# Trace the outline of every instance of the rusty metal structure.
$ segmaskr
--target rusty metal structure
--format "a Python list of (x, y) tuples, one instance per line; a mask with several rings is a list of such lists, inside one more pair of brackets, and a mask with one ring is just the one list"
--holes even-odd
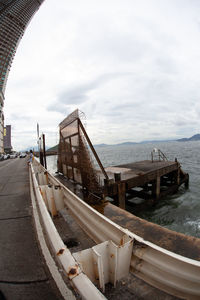
[(8, 76), (15, 53), (21, 39), (31, 19), (40, 6), (44, 0), (0, 0), (0, 153), (3, 153), (3, 125), (4, 116), (3, 112), (4, 100), (4, 94)]
[[(128, 209), (128, 207), (134, 207), (134, 209), (142, 209), (146, 206), (153, 205), (160, 199), (169, 194), (175, 193), (183, 183), (188, 188), (189, 180), (189, 175), (182, 170), (178, 161), (169, 161), (160, 149), (154, 149), (151, 154), (153, 159), (104, 168), (91, 142), (81, 121), (83, 113), (78, 110), (76, 110), (72, 113), (60, 123), (60, 140), (58, 150), (58, 172), (72, 180), (74, 184), (79, 183), (85, 192), (84, 199), (88, 202), (98, 205), (99, 201), (108, 197), (113, 199), (116, 205), (124, 209)], [(99, 169), (95, 168), (94, 159), (98, 163)], [(140, 201), (141, 205), (137, 204), (132, 200), (137, 197), (136, 202)]]
[(77, 109), (66, 118), (59, 124), (60, 132), (60, 138), (58, 152), (58, 171), (64, 175), (68, 178), (82, 185), (87, 195), (88, 200), (92, 200), (94, 196), (96, 200), (100, 197), (102, 193), (99, 182), (97, 172), (94, 166), (94, 159), (95, 159), (101, 170), (105, 178), (108, 179), (108, 176), (89, 138), (81, 121), (82, 113)]

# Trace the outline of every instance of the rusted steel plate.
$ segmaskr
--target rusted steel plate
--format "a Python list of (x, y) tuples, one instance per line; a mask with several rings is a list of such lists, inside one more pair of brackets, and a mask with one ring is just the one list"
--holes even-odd
[(171, 251), (175, 253), (195, 260), (200, 260), (200, 239), (191, 236), (187, 236), (183, 234), (169, 230), (158, 225), (144, 220), (137, 217), (128, 212), (117, 207), (109, 203), (104, 207), (104, 215), (116, 223), (125, 228), (138, 235), (144, 239), (153, 243), (167, 250)]

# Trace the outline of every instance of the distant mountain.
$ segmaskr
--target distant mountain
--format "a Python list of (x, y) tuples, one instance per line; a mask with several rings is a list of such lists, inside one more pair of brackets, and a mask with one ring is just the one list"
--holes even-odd
[(97, 144), (93, 146), (95, 147), (101, 147), (116, 146), (130, 145), (134, 145), (139, 143), (133, 142), (122, 142), (124, 143), (114, 144), (103, 144), (105, 143), (101, 144)]
[(200, 139), (200, 134), (197, 134), (193, 135), (193, 136), (189, 138), (184, 138), (176, 140), (180, 142), (195, 141), (199, 141)]
[(134, 145), (139, 143), (133, 142), (124, 142), (122, 143), (116, 144), (116, 146), (130, 145)]
[(48, 148), (47, 152), (50, 151), (58, 151), (58, 145), (56, 145), (50, 148)]
[(37, 152), (38, 148), (38, 145), (33, 145), (35, 146), (30, 146), (25, 148), (21, 148), (18, 152), (27, 152), (28, 151), (29, 152), (31, 150), (36, 150)]
[(103, 144), (97, 144), (93, 146), (95, 147), (105, 147), (110, 146), (110, 145), (102, 143)]
[[(142, 141), (138, 143), (134, 142), (125, 142), (117, 144), (104, 144), (106, 143), (98, 144), (94, 145), (94, 147), (102, 147), (117, 146), (121, 146), (141, 144), (145, 144), (150, 143), (154, 144), (155, 143), (172, 142), (176, 141), (180, 142), (193, 141), (199, 141), (200, 139), (200, 134), (196, 134), (189, 138), (184, 138), (176, 140), (156, 140), (146, 141)], [(56, 145), (46, 150), (49, 151), (58, 151), (58, 145)], [(27, 150), (32, 148), (30, 147), (31, 148), (27, 148)]]
[(155, 143), (170, 142), (172, 142), (172, 140), (150, 140), (152, 141), (148, 141), (134, 142), (125, 142), (117, 144), (97, 144), (93, 146), (96, 147), (101, 147), (116, 146), (124, 146), (135, 145), (140, 144)]
[(138, 144), (143, 144), (156, 143), (172, 142), (176, 140), (151, 140), (149, 141), (142, 141)]

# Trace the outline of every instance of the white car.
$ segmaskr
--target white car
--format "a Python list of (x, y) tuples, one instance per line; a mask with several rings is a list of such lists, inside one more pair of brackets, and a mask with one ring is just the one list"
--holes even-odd
[(26, 153), (20, 153), (20, 157), (19, 155), (20, 158), (25, 158), (26, 157)]

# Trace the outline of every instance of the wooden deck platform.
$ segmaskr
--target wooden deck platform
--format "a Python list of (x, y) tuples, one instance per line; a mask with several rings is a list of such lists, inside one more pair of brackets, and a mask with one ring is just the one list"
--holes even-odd
[[(167, 194), (175, 192), (181, 184), (185, 183), (187, 187), (189, 180), (189, 175), (182, 170), (178, 161), (155, 161), (145, 160), (143, 161), (135, 162), (127, 164), (104, 168), (110, 180), (104, 180), (103, 189), (105, 195), (114, 199), (116, 203), (122, 208), (125, 208), (125, 204), (126, 200), (132, 199), (137, 197), (142, 199), (149, 200), (149, 199), (154, 202)], [(99, 170), (98, 175), (102, 184), (103, 175)]]
[(138, 179), (142, 184), (147, 180), (152, 180), (158, 176), (163, 176), (163, 175), (171, 172), (177, 170), (179, 166), (177, 162), (165, 161), (155, 161), (145, 160), (143, 161), (135, 162), (127, 164), (115, 166), (113, 167), (108, 167), (105, 169), (109, 177), (109, 178), (115, 178), (115, 173), (121, 173), (121, 180), (123, 181), (127, 181), (131, 187), (132, 184), (133, 186), (138, 184)]

